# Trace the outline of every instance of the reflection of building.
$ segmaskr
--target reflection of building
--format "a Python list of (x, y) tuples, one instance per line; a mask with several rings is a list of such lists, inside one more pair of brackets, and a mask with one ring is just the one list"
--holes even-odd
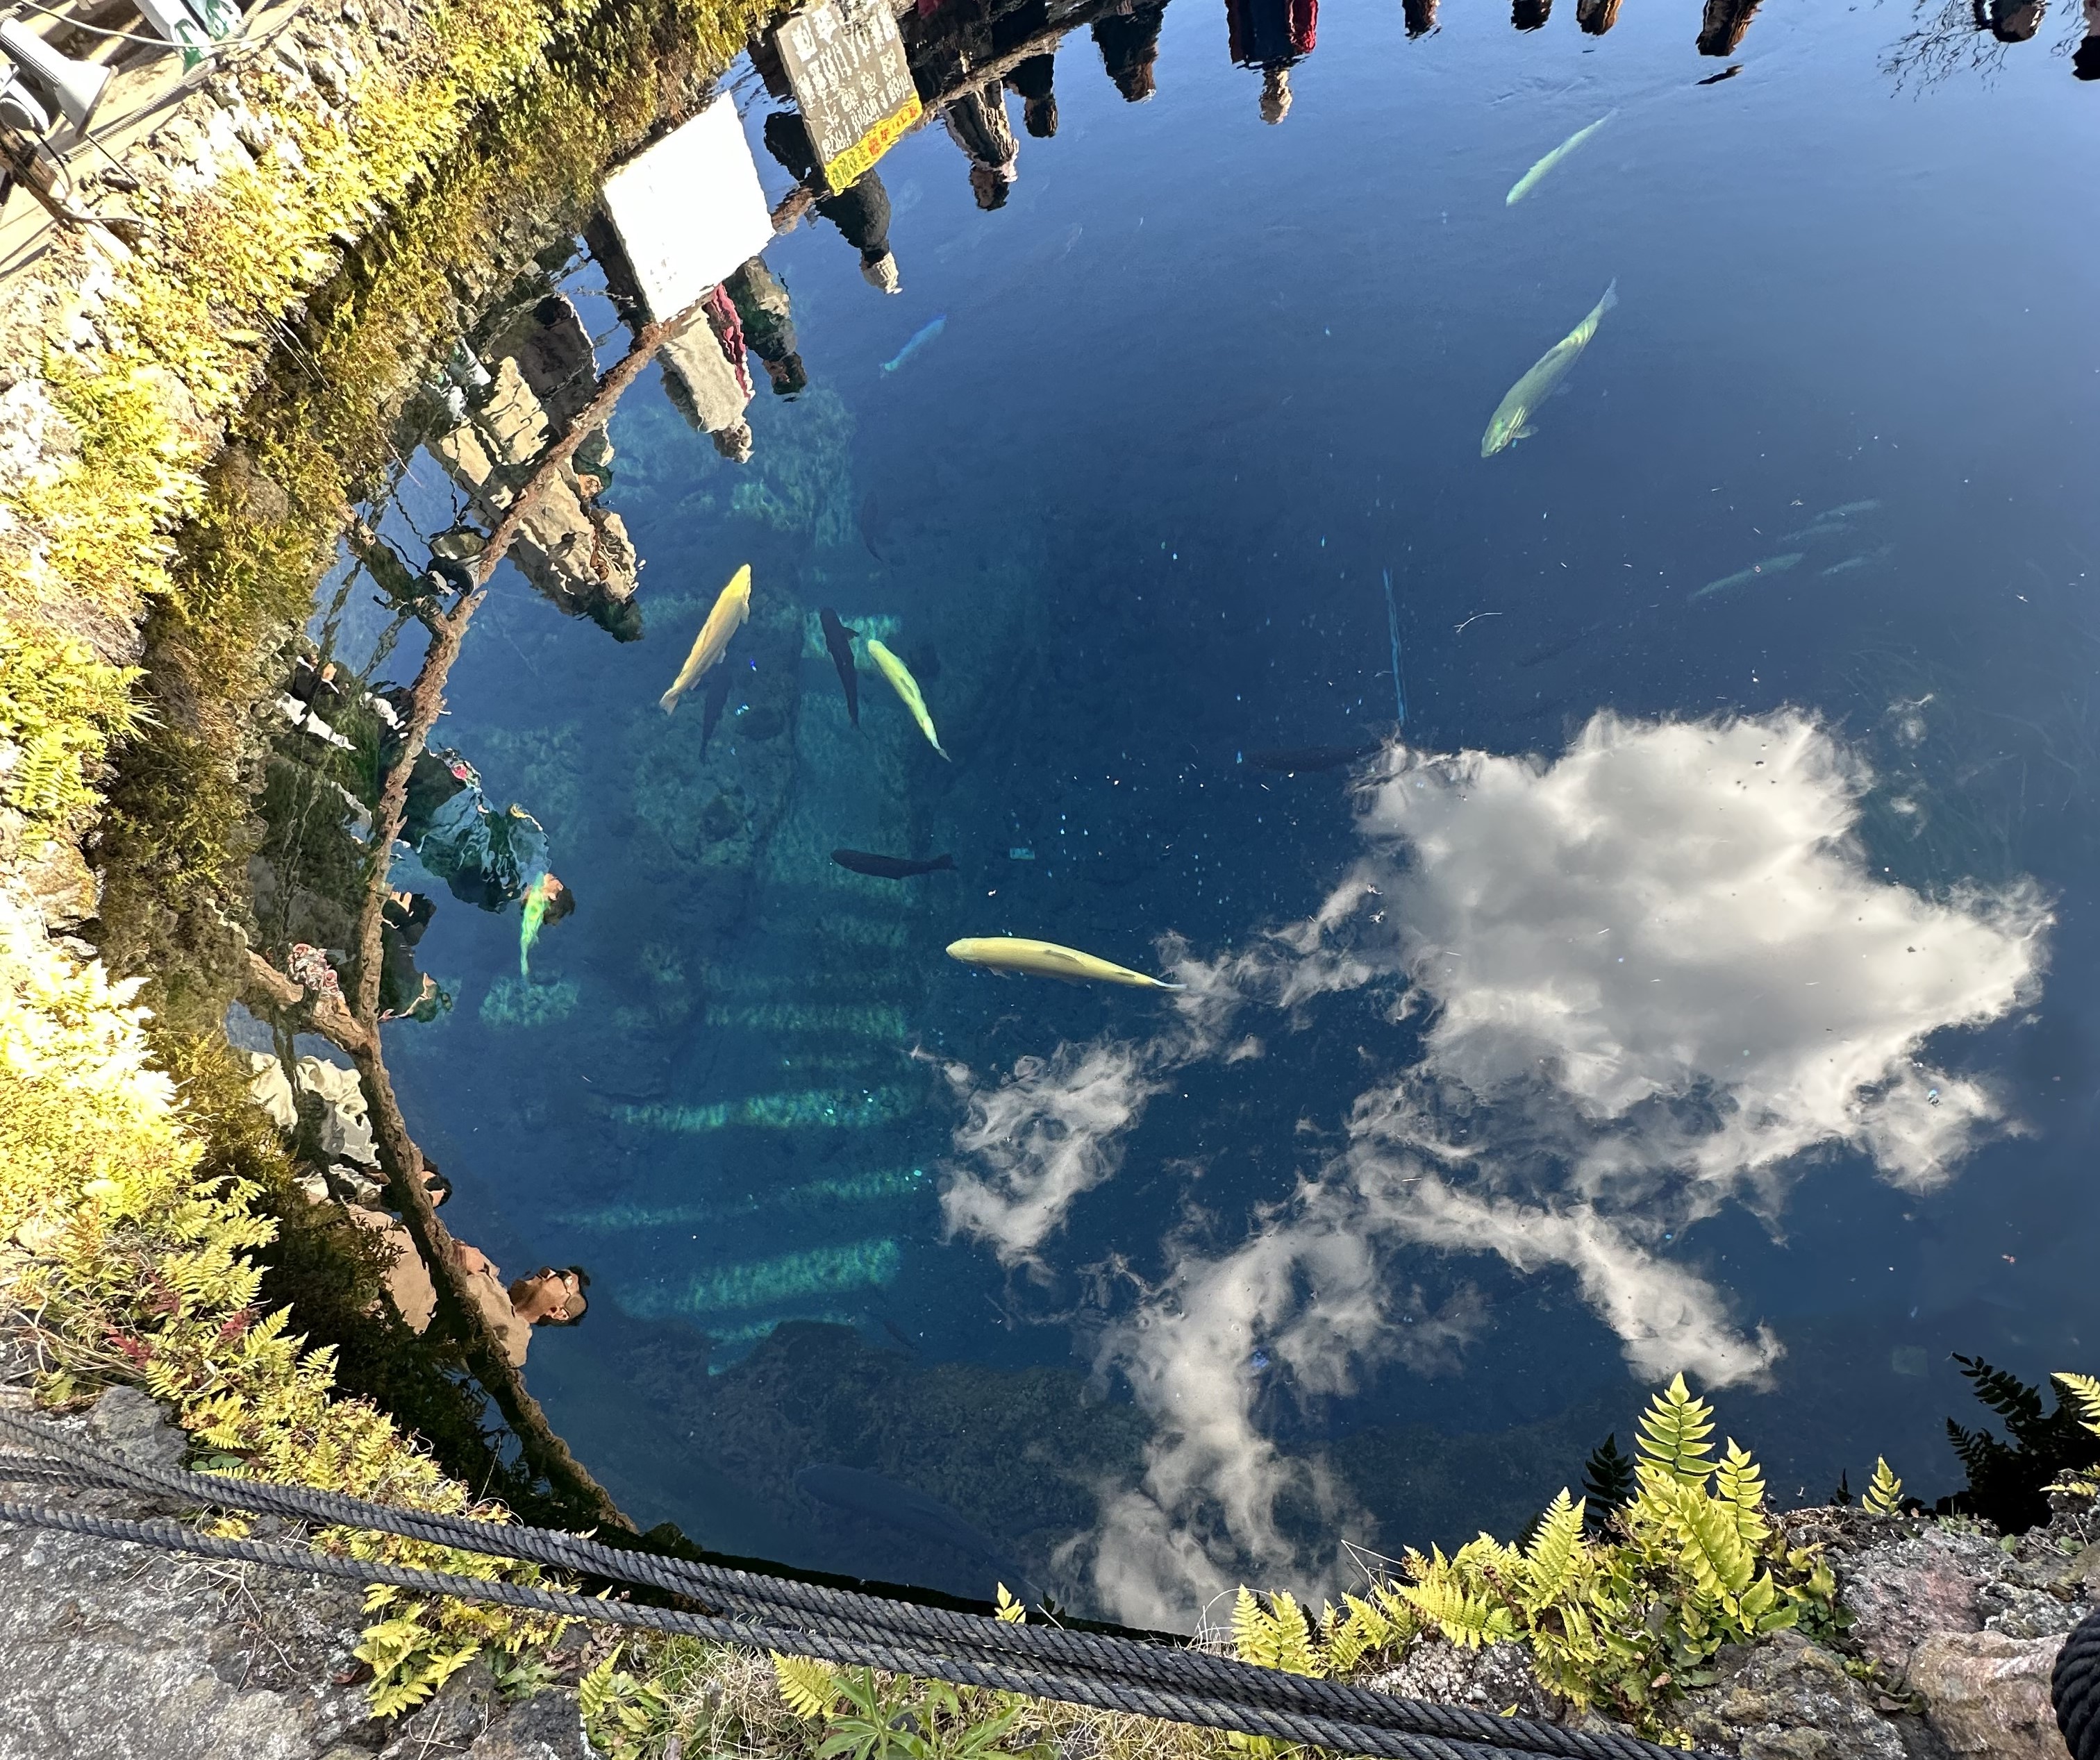
[[(482, 519), (492, 529), (545, 450), (589, 400), (597, 386), (594, 351), (579, 314), (566, 298), (552, 293), (499, 329), (457, 379), (472, 382), (471, 397), (463, 384), (448, 404), (454, 425), (427, 443), (453, 480), (472, 496)], [(626, 638), (637, 576), (636, 555), (620, 516), (597, 502), (609, 474), (612, 450), (602, 429), (587, 439), (532, 502), (508, 554), (533, 586), (571, 615), (587, 615)]]
[(1697, 51), (1703, 55), (1718, 57), (1729, 55), (1740, 46), (1760, 4), (1760, 0), (1705, 0), (1701, 29), (1697, 38)]

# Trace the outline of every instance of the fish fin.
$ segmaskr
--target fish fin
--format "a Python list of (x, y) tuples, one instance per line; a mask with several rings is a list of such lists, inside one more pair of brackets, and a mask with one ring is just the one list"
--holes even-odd
[(663, 695), (660, 700), (660, 706), (667, 715), (674, 712), (681, 694), (675, 687)]
[[(861, 632), (857, 629), (845, 626), (841, 624), (840, 627), (842, 632), (849, 641), (860, 638)], [(873, 547), (870, 545), (871, 551)]]
[(1158, 980), (1154, 979), (1154, 982), (1155, 986), (1164, 990), (1176, 992), (1186, 991), (1187, 987), (1186, 984)]
[(933, 743), (933, 748), (945, 761), (952, 762), (952, 759), (936, 740)]
[(1617, 289), (1617, 283), (1615, 276), (1608, 285), (1599, 303), (1599, 311), (1608, 311), (1615, 308), (1619, 302)]
[(1528, 425), (1515, 430), (1511, 436), (1510, 443), (1534, 437), (1537, 430), (1532, 426)]

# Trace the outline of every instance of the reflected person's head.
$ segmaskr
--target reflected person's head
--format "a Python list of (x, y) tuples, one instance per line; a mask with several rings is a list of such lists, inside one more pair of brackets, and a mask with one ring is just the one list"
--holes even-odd
[(2008, 44), (2030, 41), (2036, 33), (2047, 11), (2046, 0), (1991, 0), (1988, 20), (1990, 31), (1996, 40)]
[(755, 443), (752, 432), (748, 423), (739, 420), (712, 433), (712, 438), (717, 453), (733, 462), (743, 463), (752, 456)]
[(1271, 126), (1280, 124), (1290, 112), (1293, 99), (1287, 68), (1277, 66), (1264, 68), (1263, 85), (1259, 102), (1260, 112), (1264, 121)]
[(1033, 97), (1024, 99), (1023, 117), (1026, 131), (1033, 138), (1048, 139), (1056, 135), (1059, 118), (1057, 103), (1054, 95), (1045, 95), (1039, 98)]
[(426, 1160), (422, 1167), (422, 1181), (433, 1211), (441, 1206), (452, 1194), (453, 1187), (449, 1179), (440, 1171), (435, 1164)]
[(860, 271), (864, 280), (871, 286), (886, 294), (896, 294), (901, 291), (901, 283), (894, 257), (890, 252), (885, 250), (871, 256), (863, 255)]
[(531, 1325), (571, 1326), (580, 1322), (589, 1306), (585, 1293), (591, 1280), (580, 1266), (574, 1265), (562, 1270), (549, 1267), (511, 1284), (509, 1293), (514, 1312)]
[(1156, 63), (1154, 59), (1149, 57), (1139, 62), (1117, 70), (1113, 76), (1114, 83), (1126, 102), (1134, 104), (1147, 101), (1156, 91)]
[(1003, 208), (1009, 197), (1012, 182), (1009, 168), (973, 164), (969, 174), (969, 180), (977, 209), (990, 213)]
[(769, 359), (763, 363), (773, 391), (777, 395), (786, 397), (792, 396), (806, 388), (809, 382), (806, 369), (799, 353), (791, 353), (777, 359)]
[(2100, 79), (2100, 33), (2086, 37), (2074, 52), (2071, 60), (2073, 76), (2082, 82)]

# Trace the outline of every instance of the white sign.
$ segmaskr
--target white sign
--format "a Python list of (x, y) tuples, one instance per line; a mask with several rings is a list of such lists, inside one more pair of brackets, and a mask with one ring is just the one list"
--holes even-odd
[(741, 123), (731, 99), (726, 94), (605, 180), (603, 199), (653, 320), (668, 319), (684, 311), (772, 240), (773, 234), (768, 209)]

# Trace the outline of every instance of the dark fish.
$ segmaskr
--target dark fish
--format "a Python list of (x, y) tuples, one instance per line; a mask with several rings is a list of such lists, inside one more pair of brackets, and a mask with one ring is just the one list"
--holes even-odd
[(737, 675), (734, 669), (726, 665), (719, 665), (712, 669), (704, 695), (701, 753), (704, 756), (709, 739), (722, 718), (733, 683)]
[(858, 727), (858, 711), (857, 668), (851, 643), (860, 632), (844, 626), (834, 608), (820, 607), (819, 615), (826, 646), (833, 660), (843, 688), (851, 722)]
[(931, 859), (917, 860), (840, 848), (832, 852), (832, 862), (850, 871), (871, 877), (899, 880), (940, 871), (953, 871), (956, 865), (951, 854), (945, 854)]
[(1027, 1600), (1040, 1599), (1008, 1548), (977, 1528), (951, 1508), (922, 1491), (893, 1481), (872, 1471), (817, 1462), (795, 1473), (794, 1484), (820, 1503), (902, 1530), (952, 1549), (989, 1567), (1010, 1590)]
[(858, 530), (869, 552), (877, 561), (887, 562), (877, 546), (885, 536), (887, 522), (874, 492), (871, 491), (863, 499), (858, 511)]
[(1251, 767), (1265, 771), (1288, 773), (1325, 771), (1349, 765), (1380, 751), (1383, 742), (1374, 741), (1356, 745), (1335, 745), (1248, 751), (1244, 760)]

